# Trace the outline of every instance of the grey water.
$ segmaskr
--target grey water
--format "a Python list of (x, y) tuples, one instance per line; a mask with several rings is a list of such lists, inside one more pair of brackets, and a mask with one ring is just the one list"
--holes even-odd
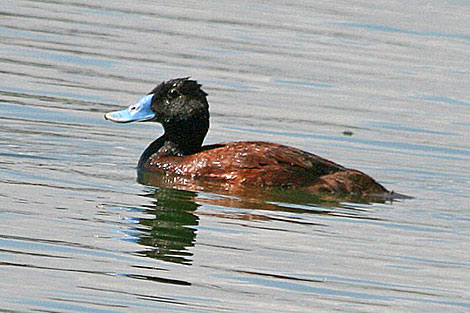
[[(462, 0), (430, 1), (144, 1), (0, 1), (0, 312), (470, 312), (470, 2)], [(117, 125), (103, 119), (103, 113), (129, 105), (164, 80), (187, 76), (200, 81), (209, 95), (212, 126), (205, 143), (239, 140), (265, 140), (297, 147), (370, 174), (389, 189), (415, 198), (382, 203), (314, 202), (287, 191), (269, 199), (260, 194), (233, 195), (205, 188), (190, 190), (138, 183), (136, 165), (140, 153), (163, 130), (155, 123)]]

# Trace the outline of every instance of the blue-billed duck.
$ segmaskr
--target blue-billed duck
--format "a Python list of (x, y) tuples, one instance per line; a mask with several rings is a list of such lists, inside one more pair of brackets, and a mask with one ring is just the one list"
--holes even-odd
[(154, 121), (162, 124), (165, 132), (147, 147), (141, 156), (137, 166), (142, 170), (189, 177), (196, 179), (209, 179), (238, 185), (266, 187), (301, 188), (317, 193), (321, 192), (351, 194), (362, 196), (373, 195), (383, 195), (389, 193), (386, 189), (369, 176), (357, 170), (347, 168), (308, 152), (284, 145), (259, 141), (226, 142), (212, 145), (202, 145), (209, 128), (209, 107), (206, 94), (197, 81), (186, 78), (179, 78), (162, 82), (136, 103), (123, 110), (107, 113), (105, 119), (115, 122), (124, 123), (138, 121)]

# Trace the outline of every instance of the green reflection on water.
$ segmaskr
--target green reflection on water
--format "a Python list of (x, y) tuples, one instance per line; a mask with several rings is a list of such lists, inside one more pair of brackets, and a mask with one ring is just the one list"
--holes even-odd
[(140, 251), (138, 253), (145, 256), (165, 261), (183, 264), (190, 265), (192, 261), (192, 254), (188, 249), (194, 245), (199, 219), (193, 212), (200, 206), (192, 200), (195, 195), (193, 192), (161, 187), (152, 192), (144, 195), (154, 199), (153, 205), (148, 207), (144, 212), (150, 217), (139, 219), (139, 229), (141, 232), (137, 243), (152, 248)]

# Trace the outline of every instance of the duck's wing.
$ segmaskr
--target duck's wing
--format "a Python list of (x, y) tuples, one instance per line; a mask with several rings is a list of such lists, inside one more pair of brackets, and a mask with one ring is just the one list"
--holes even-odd
[(223, 156), (230, 156), (229, 159), (237, 161), (231, 166), (242, 168), (271, 168), (296, 167), (307, 170), (318, 176), (332, 173), (347, 169), (342, 166), (311, 153), (306, 152), (299, 149), (283, 145), (273, 143), (257, 141), (246, 142), (230, 142), (225, 144)]

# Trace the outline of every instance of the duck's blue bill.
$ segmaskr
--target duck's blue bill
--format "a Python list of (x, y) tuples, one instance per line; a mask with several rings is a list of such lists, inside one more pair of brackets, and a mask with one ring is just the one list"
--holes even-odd
[(151, 106), (152, 102), (153, 94), (151, 95), (147, 95), (143, 97), (136, 103), (123, 110), (111, 112), (105, 114), (105, 119), (115, 122), (124, 123), (132, 122), (137, 121), (147, 121), (155, 118), (155, 113), (152, 111)]

